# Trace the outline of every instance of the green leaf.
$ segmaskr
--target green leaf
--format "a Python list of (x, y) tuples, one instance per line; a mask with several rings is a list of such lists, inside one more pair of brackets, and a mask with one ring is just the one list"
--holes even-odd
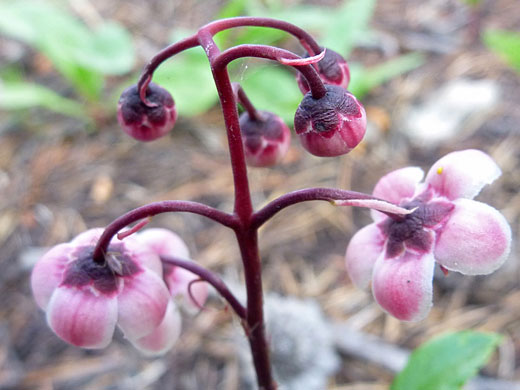
[(230, 0), (220, 9), (217, 15), (217, 19), (227, 18), (239, 16), (243, 13), (245, 8), (247, 4), (247, 0)]
[(274, 66), (270, 64), (267, 66), (258, 67), (246, 73), (241, 83), (246, 93), (257, 109), (273, 112), (280, 116), (287, 123), (292, 124), (294, 118), (294, 114), (303, 97), (297, 86), (294, 75), (281, 66)]
[(129, 72), (133, 67), (135, 60), (135, 55), (131, 37), (127, 30), (120, 25), (114, 22), (108, 22), (100, 25), (94, 32), (90, 33), (90, 38), (82, 45), (78, 45), (71, 47), (71, 51), (77, 63), (87, 68), (106, 74), (120, 75)]
[(42, 107), (61, 114), (87, 120), (88, 116), (82, 106), (78, 103), (72, 100), (63, 97), (57, 94), (53, 91), (42, 86), (36, 84), (21, 82), (0, 84), (0, 108), (7, 110), (25, 109), (35, 107)]
[(520, 72), (520, 32), (516, 32), (503, 30), (488, 30), (484, 33), (483, 40), (486, 46), (501, 57), (501, 58), (518, 72)]
[(461, 331), (440, 336), (422, 345), (413, 352), (404, 370), (396, 377), (391, 386), (391, 390), (460, 390), (467, 380), (476, 375), (479, 369), (486, 363), (501, 340), (501, 336), (497, 334), (471, 331)]
[(99, 72), (93, 71), (77, 64), (73, 57), (68, 50), (64, 50), (58, 41), (49, 40), (41, 43), (41, 49), (53, 63), (59, 72), (72, 83), (79, 93), (88, 99), (93, 101), (99, 99), (104, 83), (104, 78)]
[(283, 31), (275, 29), (263, 27), (250, 26), (242, 28), (237, 34), (233, 43), (233, 45), (246, 44), (258, 44), (271, 45), (284, 39), (290, 37), (287, 33)]
[(205, 112), (217, 102), (218, 97), (207, 57), (199, 47), (198, 50), (191, 50), (176, 56), (168, 62), (162, 64), (154, 73), (154, 81), (168, 90), (174, 98), (179, 114), (187, 116), (193, 116)]
[(347, 56), (358, 41), (365, 38), (370, 35), (369, 22), (371, 19), (375, 8), (376, 0), (344, 0), (339, 7), (333, 8), (329, 8), (321, 6), (305, 5), (296, 6), (283, 9), (278, 12), (266, 12), (265, 7), (263, 10), (258, 4), (254, 4), (249, 7), (249, 11), (255, 11), (255, 14), (261, 13), (263, 15), (285, 20), (302, 28), (313, 31), (320, 37), (320, 44)]
[(99, 98), (103, 83), (103, 74), (121, 74), (130, 71), (133, 66), (135, 56), (130, 36), (124, 28), (113, 22), (100, 24), (96, 31), (91, 31), (80, 21), (62, 9), (43, 1), (32, 1), (0, 2), (0, 31), (12, 37), (23, 41), (39, 50), (49, 58), (60, 72), (76, 87), (81, 94), (92, 100)]
[(324, 24), (324, 34), (321, 40), (323, 46), (328, 47), (346, 56), (348, 56), (357, 43), (366, 35), (369, 30), (369, 23), (373, 15), (376, 3), (376, 0), (350, 0), (344, 2), (343, 5), (332, 13), (333, 17), (329, 23)]
[(470, 6), (477, 6), (483, 1), (479, 0), (464, 0), (462, 1)]
[(388, 61), (376, 66), (366, 68), (354, 63), (349, 63), (351, 74), (351, 81), (348, 88), (356, 97), (361, 98), (378, 86), (400, 75), (416, 68), (424, 63), (424, 57), (419, 53), (410, 53)]

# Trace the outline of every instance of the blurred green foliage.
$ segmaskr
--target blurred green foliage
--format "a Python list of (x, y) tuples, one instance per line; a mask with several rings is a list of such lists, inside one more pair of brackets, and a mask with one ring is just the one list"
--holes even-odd
[[(96, 104), (102, 96), (105, 78), (109, 75), (122, 75), (132, 70), (135, 60), (135, 55), (131, 37), (125, 28), (114, 22), (101, 22), (92, 29), (61, 7), (49, 1), (29, 0), (0, 0), (0, 33), (20, 41), (35, 49), (46, 57), (75, 90), (76, 98), (89, 104)], [(22, 80), (18, 81), (3, 77), (4, 81), (0, 85), (0, 108), (9, 109), (18, 109), (40, 106), (63, 114), (86, 118), (88, 114), (77, 101), (60, 96), (55, 92), (42, 86)]]
[[(4, 69), (0, 70), (0, 109), (22, 109), (38, 106), (63, 114), (87, 119), (92, 106), (98, 105), (103, 96), (106, 77), (112, 75), (123, 75), (133, 70), (135, 55), (130, 35), (121, 25), (110, 21), (99, 23), (92, 29), (63, 7), (63, 3), (46, 0), (0, 0), (0, 33), (25, 43), (44, 55), (73, 88), (75, 93), (65, 97), (48, 88), (29, 81), (24, 76), (14, 77)], [(332, 10), (326, 7), (313, 5), (297, 5), (284, 8), (279, 0), (233, 0), (226, 2), (216, 17), (221, 18), (245, 15), (267, 16), (289, 21), (313, 33), (322, 44), (348, 57), (352, 50), (361, 42), (372, 39), (373, 33), (369, 26), (377, 0), (345, 0)], [(203, 51), (198, 48), (182, 53), (158, 67), (153, 80), (169, 89), (174, 96), (180, 115), (191, 116), (201, 114), (216, 104), (218, 99), (208, 61)], [(259, 108), (276, 112), (290, 124), (302, 96), (294, 79), (294, 73), (286, 67), (246, 60), (231, 64), (230, 70), (231, 76), (241, 83), (252, 100)], [(396, 58), (373, 67), (350, 62), (352, 77), (350, 91), (360, 98), (379, 85), (422, 64), (423, 59), (417, 52)], [(220, 32), (215, 39), (222, 48), (244, 43), (278, 44), (290, 38), (288, 34), (274, 29), (255, 27), (247, 27)], [(186, 36), (189, 32), (178, 29), (172, 32), (172, 42)]]
[(461, 331), (441, 335), (427, 342), (416, 349), (411, 355), (406, 366), (396, 377), (391, 386), (390, 390), (460, 390), (469, 379), (476, 375), (478, 371), (489, 359), (502, 340), (502, 336), (494, 333), (488, 333), (473, 331)]
[(520, 32), (516, 32), (503, 30), (486, 30), (483, 35), (483, 42), (489, 49), (498, 55), (510, 66), (515, 70), (520, 73)]

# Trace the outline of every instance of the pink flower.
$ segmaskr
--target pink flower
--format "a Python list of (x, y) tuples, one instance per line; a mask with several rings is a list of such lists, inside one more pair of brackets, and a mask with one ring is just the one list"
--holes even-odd
[(159, 257), (135, 237), (128, 237), (121, 241), (115, 238), (110, 242), (104, 263), (100, 264), (94, 262), (92, 257), (95, 244), (102, 233), (102, 229), (92, 229), (78, 236), (71, 242), (55, 246), (40, 259), (32, 272), (31, 281), (33, 293), (38, 304), (46, 312), (48, 324), (59, 337), (74, 345), (86, 348), (102, 348), (108, 345), (112, 338), (116, 325), (121, 329), (126, 337), (135, 344), (155, 331), (170, 334), (170, 338), (177, 338), (179, 328), (174, 326), (176, 320), (175, 307), (167, 309), (171, 300), (168, 290), (162, 278), (162, 267)]
[[(184, 299), (185, 306), (190, 310), (199, 310), (206, 300), (208, 295), (208, 288), (206, 283), (202, 282), (191, 283), (200, 277), (182, 268), (163, 263), (163, 278), (172, 296)], [(147, 229), (138, 234), (139, 239), (144, 243), (156, 254), (160, 256), (170, 256), (186, 260), (189, 260), (189, 251), (186, 245), (181, 238), (170, 230), (158, 228)]]
[(500, 169), (488, 155), (478, 150), (466, 150), (448, 154), (435, 163), (426, 176), (425, 182), (421, 183), (424, 173), (420, 168), (410, 167), (397, 170), (386, 175), (376, 184), (373, 195), (415, 211), (399, 220), (394, 220), (377, 211), (371, 211), (375, 222), (367, 226), (354, 235), (346, 251), (346, 262), (347, 270), (354, 284), (361, 288), (367, 287), (371, 279), (374, 297), (384, 310), (401, 320), (416, 321), (423, 319), (428, 313), (432, 304), (432, 283), (435, 261), (444, 269), (470, 275), (489, 274), (501, 266), (510, 252), (511, 230), (506, 220), (497, 210), (486, 204), (472, 200), (486, 184), (493, 182), (501, 173)]

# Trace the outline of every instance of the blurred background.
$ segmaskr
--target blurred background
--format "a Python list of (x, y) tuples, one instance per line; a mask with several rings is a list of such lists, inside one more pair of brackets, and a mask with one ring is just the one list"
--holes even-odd
[[(144, 359), (118, 334), (107, 350), (86, 351), (68, 346), (52, 334), (30, 294), (30, 269), (48, 247), (66, 241), (88, 228), (106, 225), (122, 213), (149, 202), (166, 199), (191, 199), (231, 211), (233, 190), (223, 122), (206, 57), (197, 47), (163, 64), (153, 79), (171, 91), (181, 116), (170, 136), (143, 145), (124, 135), (116, 121), (117, 100), (122, 90), (137, 80), (141, 68), (160, 49), (216, 18), (243, 15), (268, 16), (287, 20), (309, 30), (320, 43), (344, 55), (352, 70), (351, 90), (365, 105), (370, 125), (365, 140), (350, 154), (337, 158), (316, 158), (306, 153), (295, 138), (282, 165), (268, 169), (249, 169), (255, 208), (288, 191), (314, 186), (337, 187), (370, 193), (380, 176), (394, 169), (412, 165), (426, 169), (447, 152), (475, 147), (489, 153), (503, 169), (503, 176), (478, 196), (501, 211), (512, 225), (514, 242), (509, 261), (492, 276), (435, 275), (433, 311), (420, 323), (402, 323), (384, 314), (369, 293), (355, 289), (344, 270), (343, 256), (351, 235), (371, 221), (368, 211), (333, 207), (326, 203), (299, 204), (280, 213), (260, 231), (260, 246), (264, 269), (264, 282), (274, 319), (277, 312), (294, 313), (296, 326), (305, 317), (314, 323), (282, 333), (295, 336), (295, 346), (280, 351), (278, 376), (287, 378), (287, 389), (386, 389), (395, 374), (391, 354), (382, 362), (340, 342), (347, 334), (334, 326), (340, 323), (359, 340), (369, 337), (378, 345), (410, 350), (445, 330), (473, 329), (500, 332), (506, 338), (481, 374), (506, 381), (520, 381), (520, 301), (517, 236), (520, 219), (520, 6), (517, 0), (337, 0), (315, 1), (283, 0), (184, 1), (90, 0), (0, 0), (0, 389), (246, 389), (251, 380), (240, 323), (216, 296), (196, 315), (183, 315), (183, 333), (175, 349), (162, 358)], [(193, 259), (223, 276), (231, 285), (239, 286), (242, 279), (237, 247), (232, 232), (194, 215), (156, 216), (151, 225), (172, 228), (188, 243)], [(290, 70), (266, 61), (246, 59), (231, 64), (231, 79), (241, 83), (256, 107), (273, 111), (290, 123), (301, 96)], [(270, 29), (244, 28), (216, 35), (221, 48), (242, 43), (274, 44), (304, 54), (294, 38)], [(330, 346), (320, 364), (307, 360), (316, 343)], [(300, 385), (305, 370), (322, 379), (318, 384)], [(284, 356), (305, 363), (302, 367), (283, 368)], [(328, 334), (322, 341), (314, 341), (315, 334)], [(376, 349), (375, 355), (384, 358), (388, 352)]]

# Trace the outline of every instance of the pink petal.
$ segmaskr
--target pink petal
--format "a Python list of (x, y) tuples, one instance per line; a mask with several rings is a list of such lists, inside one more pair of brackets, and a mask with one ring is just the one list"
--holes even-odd
[(466, 198), (471, 199), (475, 197), (486, 184), (490, 184), (501, 175), (501, 170), (489, 155), (479, 150), (464, 150), (450, 153), (440, 159), (432, 166), (427, 175), (425, 182), (431, 186), (439, 194), (446, 197), (451, 200), (459, 198)]
[(71, 244), (77, 247), (78, 246), (83, 246), (96, 245), (97, 242), (99, 238), (102, 234), (104, 230), (103, 228), (94, 228), (86, 231), (80, 234), (74, 238), (71, 242)]
[(164, 354), (170, 350), (179, 338), (181, 330), (181, 318), (174, 302), (170, 300), (163, 320), (161, 323), (153, 332), (146, 336), (135, 340), (130, 340), (135, 347), (147, 356), (158, 356)]
[(156, 252), (142, 241), (139, 235), (125, 237), (122, 241), (114, 237), (110, 243), (123, 243), (125, 254), (129, 256), (138, 265), (152, 271), (158, 276), (162, 278), (163, 274), (163, 269), (161, 261)]
[(167, 255), (187, 259), (189, 258), (189, 252), (188, 248), (182, 239), (176, 234), (170, 230), (159, 228), (150, 228), (152, 229), (147, 229), (138, 234), (139, 239), (151, 248), (156, 253), (159, 255)]
[(48, 305), (47, 312), (47, 321), (52, 330), (61, 338), (71, 344), (85, 348), (104, 348), (109, 344), (112, 338), (117, 318), (117, 301), (116, 296), (98, 295), (93, 294), (89, 288), (81, 289), (65, 287), (59, 287), (54, 292)]
[[(391, 172), (382, 177), (375, 186), (373, 193), (375, 197), (391, 202), (398, 205), (404, 201), (412, 198), (416, 190), (417, 186), (424, 176), (424, 172), (419, 167), (406, 167)], [(385, 216), (378, 212), (372, 210), (371, 214), (374, 220), (377, 221), (382, 220)]]
[(145, 268), (142, 272), (123, 278), (124, 286), (118, 297), (118, 325), (128, 339), (136, 339), (148, 335), (162, 322), (169, 299), (169, 294), (166, 286), (162, 279), (158, 277), (155, 273)]
[(68, 244), (60, 244), (50, 249), (36, 264), (31, 275), (31, 286), (34, 297), (39, 307), (45, 310), (50, 299), (54, 291), (62, 281), (65, 268), (70, 259), (70, 254), (75, 248)]
[(345, 258), (347, 271), (353, 283), (360, 288), (366, 288), (371, 280), (373, 265), (382, 252), (385, 238), (379, 228), (376, 224), (370, 224), (359, 231), (353, 236), (347, 248)]
[(401, 257), (390, 259), (385, 259), (384, 256), (380, 256), (375, 263), (373, 277), (373, 293), (376, 300), (383, 309), (393, 316), (401, 320), (408, 321), (419, 321), (426, 317), (432, 305), (432, 284), (435, 260), (431, 253), (427, 253), (423, 255), (416, 255), (406, 251)]
[(434, 252), (436, 260), (447, 269), (471, 275), (488, 274), (494, 271), (502, 265), (509, 255), (511, 243), (511, 228), (501, 213), (487, 204), (467, 199), (454, 200), (455, 208), (446, 224), (439, 234)]
[(198, 276), (180, 267), (174, 267), (170, 273), (164, 277), (172, 296), (182, 296), (188, 304), (189, 308), (197, 311), (205, 304), (208, 294), (208, 287), (206, 282), (195, 282), (190, 285), (192, 281), (199, 279)]

